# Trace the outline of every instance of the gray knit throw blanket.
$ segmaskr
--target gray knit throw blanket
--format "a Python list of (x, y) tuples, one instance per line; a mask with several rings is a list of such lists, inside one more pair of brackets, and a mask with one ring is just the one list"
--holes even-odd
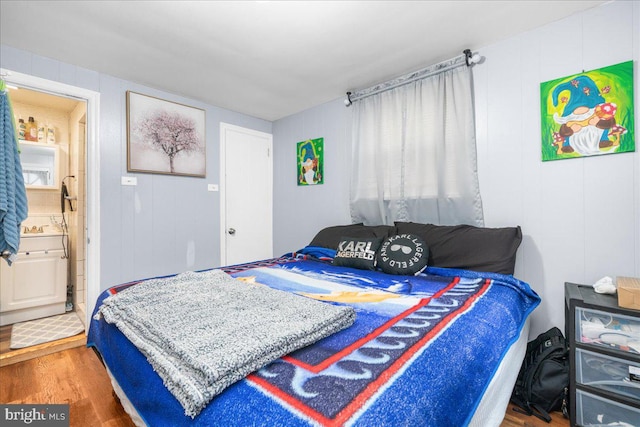
[(102, 315), (107, 322), (114, 324), (146, 357), (168, 389), (183, 406), (186, 415), (195, 417), (213, 397), (230, 385), (278, 358), (330, 335), (353, 324), (356, 314), (352, 307), (336, 306), (261, 285), (240, 281), (219, 270), (212, 270), (203, 273), (188, 272), (173, 277), (144, 281), (105, 299), (96, 316)]

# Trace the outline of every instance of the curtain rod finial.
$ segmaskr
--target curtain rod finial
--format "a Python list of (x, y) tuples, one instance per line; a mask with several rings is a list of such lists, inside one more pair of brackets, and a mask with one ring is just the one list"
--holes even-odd
[(345, 106), (350, 106), (352, 104), (351, 97), (352, 92), (348, 91), (347, 93), (346, 91), (346, 97), (344, 101)]
[(480, 55), (477, 53), (473, 53), (470, 49), (466, 49), (462, 51), (465, 56), (465, 61), (467, 66), (469, 66), (473, 64), (479, 63), (481, 59)]

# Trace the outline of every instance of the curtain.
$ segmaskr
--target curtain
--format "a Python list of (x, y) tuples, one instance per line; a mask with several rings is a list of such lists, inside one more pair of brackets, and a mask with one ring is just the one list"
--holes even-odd
[(368, 225), (391, 224), (395, 221), (409, 221), (445, 225), (466, 224), (483, 226), (483, 215), (477, 173), (471, 70), (466, 66), (461, 66), (359, 100), (353, 104), (353, 143), (350, 206), (353, 223), (363, 222)]

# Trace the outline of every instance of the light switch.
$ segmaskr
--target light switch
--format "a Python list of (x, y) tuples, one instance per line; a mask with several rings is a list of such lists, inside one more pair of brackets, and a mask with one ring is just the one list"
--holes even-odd
[(121, 179), (121, 185), (126, 186), (136, 186), (137, 184), (137, 178), (135, 177), (122, 176)]
[(216, 184), (208, 184), (208, 191), (212, 192), (216, 192), (219, 191), (219, 186)]

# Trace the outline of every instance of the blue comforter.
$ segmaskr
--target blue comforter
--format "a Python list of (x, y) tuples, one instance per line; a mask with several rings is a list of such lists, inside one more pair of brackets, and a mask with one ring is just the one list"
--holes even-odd
[[(185, 416), (183, 409), (135, 346), (114, 326), (102, 320), (92, 320), (87, 344), (97, 348), (107, 366), (148, 426), (293, 426), (326, 425), (396, 426), (403, 425), (460, 426), (468, 424), (499, 364), (512, 343), (516, 341), (527, 317), (541, 300), (528, 285), (510, 276), (430, 267), (418, 276), (399, 276), (335, 266), (303, 255), (259, 262), (222, 269), (232, 276), (334, 304), (347, 304), (356, 308), (357, 316), (353, 326), (275, 361), (231, 386), (215, 398), (195, 419)], [(106, 290), (99, 298), (96, 307), (108, 296), (132, 284), (126, 284)]]

